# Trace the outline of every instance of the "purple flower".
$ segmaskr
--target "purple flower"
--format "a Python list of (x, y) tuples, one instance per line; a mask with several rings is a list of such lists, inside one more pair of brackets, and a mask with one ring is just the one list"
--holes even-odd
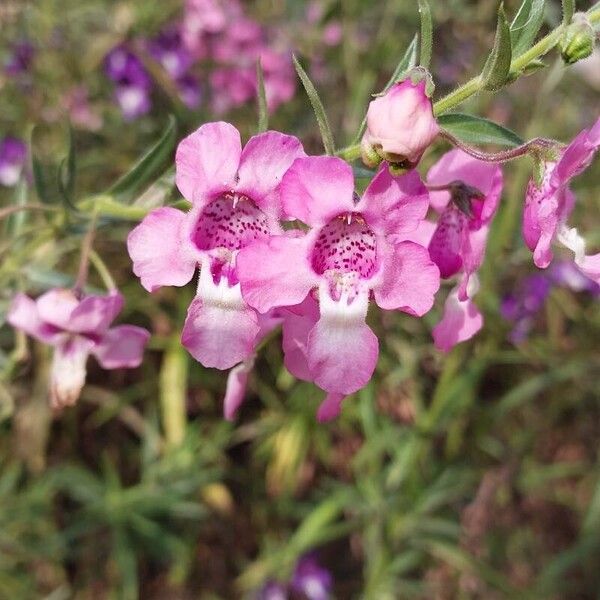
[(5, 73), (9, 76), (18, 76), (28, 71), (31, 66), (35, 52), (34, 46), (28, 41), (19, 41), (14, 44), (8, 56), (5, 61), (4, 67)]
[(592, 294), (595, 296), (600, 295), (600, 284), (588, 277), (577, 267), (573, 261), (567, 260), (555, 261), (551, 266), (549, 275), (552, 281), (557, 285), (568, 288), (575, 292), (579, 292), (584, 291)]
[(148, 43), (148, 50), (150, 54), (164, 69), (173, 79), (178, 79), (187, 73), (194, 61), (193, 57), (183, 44), (180, 31), (176, 28), (172, 27), (165, 30), (160, 33)]
[(255, 598), (255, 600), (288, 600), (289, 597), (285, 586), (277, 582), (273, 581), (269, 581), (260, 589)]
[(176, 82), (180, 97), (183, 103), (190, 109), (194, 109), (199, 106), (202, 98), (201, 88), (197, 79), (192, 74), (186, 74), (179, 78)]
[(124, 118), (129, 121), (135, 119), (148, 113), (151, 108), (151, 103), (149, 91), (146, 87), (142, 86), (122, 84), (117, 86), (114, 93), (115, 99), (121, 110)]
[(17, 184), (21, 176), (25, 163), (27, 155), (27, 146), (21, 139), (6, 136), (0, 143), (0, 184), (6, 186), (11, 187)]
[(58, 409), (73, 405), (77, 401), (86, 378), (86, 364), (89, 354), (93, 354), (104, 369), (133, 368), (140, 365), (144, 348), (150, 336), (144, 328), (128, 325), (120, 325), (109, 329), (110, 324), (123, 307), (123, 296), (117, 291), (113, 291), (106, 296), (89, 295), (79, 300), (71, 289), (52, 289), (41, 296), (35, 301), (23, 294), (19, 294), (14, 298), (7, 316), (7, 321), (14, 327), (23, 331), (36, 339), (53, 347), (54, 351), (51, 371), (50, 400), (53, 408)]
[(320, 566), (313, 555), (308, 555), (299, 560), (291, 582), (291, 588), (295, 591), (303, 594), (309, 600), (327, 600), (330, 596), (333, 580), (330, 572), (324, 568)]

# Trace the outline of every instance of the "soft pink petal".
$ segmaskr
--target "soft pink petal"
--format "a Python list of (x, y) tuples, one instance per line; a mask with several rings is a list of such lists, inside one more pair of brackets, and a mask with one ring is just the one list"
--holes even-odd
[(128, 251), (133, 263), (133, 271), (139, 277), (144, 288), (151, 292), (162, 286), (182, 286), (190, 281), (196, 268), (196, 259), (191, 250), (190, 246), (191, 242), (187, 239), (186, 214), (176, 209), (169, 207), (162, 207), (152, 211), (130, 232), (127, 242)]
[(474, 302), (468, 298), (461, 302), (458, 297), (457, 290), (453, 290), (449, 295), (445, 303), (443, 316), (441, 320), (433, 329), (433, 336), (436, 348), (446, 352), (459, 343), (467, 340), (473, 337), (481, 328), (483, 324), (483, 318)]
[(93, 348), (92, 352), (102, 367), (106, 369), (131, 368), (136, 368), (141, 364), (143, 356), (144, 349), (150, 337), (150, 333), (143, 328), (131, 325), (121, 325), (110, 329), (104, 333), (98, 345)]
[(241, 153), (241, 145), (240, 134), (234, 126), (224, 122), (214, 122), (205, 124), (182, 140), (178, 146), (176, 153), (176, 183), (183, 196), (191, 202), (201, 204), (210, 201), (215, 193), (234, 189)]
[(54, 348), (50, 377), (50, 403), (53, 409), (60, 410), (68, 406), (72, 406), (77, 402), (86, 379), (86, 364), (89, 353), (93, 345), (92, 341), (80, 336), (74, 336), (66, 339)]
[(582, 273), (592, 280), (599, 284), (600, 284), (600, 253), (592, 255), (587, 255), (577, 262), (576, 265)]
[(583, 130), (575, 137), (562, 154), (552, 174), (551, 182), (556, 187), (560, 187), (566, 185), (574, 177), (582, 173), (591, 163), (597, 150), (600, 145), (600, 118), (590, 130)]
[[(501, 195), (503, 180), (501, 168), (495, 164), (477, 160), (457, 148), (441, 156), (439, 161), (432, 166), (427, 175), (427, 182), (432, 185), (444, 185), (456, 180), (460, 180), (480, 190), (486, 196), (481, 216), (483, 222), (489, 221), (495, 212)], [(449, 192), (443, 191), (430, 191), (430, 203), (436, 211), (441, 212), (448, 203), (450, 196)]]
[(428, 192), (417, 171), (413, 170), (401, 176), (394, 177), (390, 175), (387, 163), (383, 163), (379, 171), (367, 188), (355, 211), (361, 212), (373, 228), (379, 226), (386, 234), (399, 234), (406, 232), (414, 231), (425, 217), (429, 204), (429, 197)]
[(50, 344), (55, 343), (61, 334), (62, 330), (51, 324), (44, 322), (39, 316), (36, 302), (24, 294), (19, 293), (15, 296), (9, 308), (6, 319), (10, 325), (45, 343)]
[(225, 278), (221, 278), (218, 285), (214, 283), (207, 260), (201, 270), (197, 296), (190, 305), (182, 334), (182, 343), (194, 358), (204, 366), (217, 368), (222, 370), (228, 369), (250, 357), (254, 352), (260, 330), (257, 314), (254, 310), (248, 307), (242, 298), (239, 284), (230, 286)]
[(437, 226), (437, 224), (431, 221), (426, 220), (422, 220), (414, 231), (399, 233), (390, 237), (394, 242), (411, 241), (425, 247), (428, 247), (430, 243)]
[(438, 267), (432, 261), (426, 248), (412, 242), (401, 242), (387, 248), (384, 263), (383, 279), (381, 284), (374, 289), (375, 300), (381, 308), (389, 310), (398, 309), (416, 316), (421, 316), (430, 310), (433, 305), (435, 295), (440, 285), (440, 275)]
[(52, 289), (47, 292), (38, 298), (36, 302), (39, 317), (43, 321), (64, 330), (69, 330), (72, 312), (79, 306), (79, 301), (71, 289)]
[(124, 302), (123, 296), (118, 292), (113, 292), (105, 296), (90, 296), (84, 297), (72, 313), (70, 318), (69, 327), (69, 331), (80, 333), (101, 334), (106, 331), (110, 324), (121, 310)]
[(309, 334), (319, 319), (319, 309), (318, 304), (310, 293), (301, 304), (284, 310), (284, 314), (282, 330), (282, 346), (284, 354), (284, 363), (288, 371), (297, 378), (307, 381), (313, 381), (308, 364), (307, 351)]
[(317, 410), (317, 420), (322, 423), (330, 421), (338, 417), (341, 411), (341, 406), (342, 402), (345, 398), (345, 395), (336, 393), (329, 392)]
[(372, 330), (366, 325), (365, 320), (368, 304), (368, 294), (359, 294), (350, 305), (343, 298), (338, 302), (331, 299), (325, 284), (320, 291), (320, 319), (309, 334), (307, 352), (310, 371), (315, 383), (326, 391), (347, 395), (359, 390), (367, 384), (373, 373), (378, 359), (378, 340)]
[(311, 236), (296, 237), (284, 235), (271, 237), (269, 241), (253, 244), (241, 250), (237, 258), (237, 270), (243, 297), (248, 304), (263, 313), (278, 306), (289, 306), (301, 303), (311, 289), (318, 284), (318, 279), (309, 262), (309, 247)]
[(239, 407), (242, 403), (245, 397), (248, 379), (251, 369), (251, 365), (249, 366), (245, 363), (241, 363), (233, 368), (228, 375), (224, 400), (224, 418), (229, 421), (233, 419)]
[(278, 188), (284, 175), (296, 158), (300, 158), (305, 155), (301, 142), (295, 137), (273, 131), (269, 131), (250, 138), (242, 152), (239, 169), (239, 181), (235, 190), (250, 197), (259, 208), (274, 217), (280, 217), (282, 212)]
[(286, 216), (297, 219), (311, 226), (320, 226), (339, 214), (343, 214), (354, 210), (353, 192), (354, 188), (354, 179), (351, 167), (340, 158), (321, 156), (313, 156), (297, 159), (283, 177), (281, 188), (281, 198)]

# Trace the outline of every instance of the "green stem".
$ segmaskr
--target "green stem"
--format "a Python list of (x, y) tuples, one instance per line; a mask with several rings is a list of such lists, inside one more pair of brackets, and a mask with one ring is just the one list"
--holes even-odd
[(91, 249), (89, 254), (89, 258), (95, 269), (102, 280), (104, 284), (108, 291), (112, 291), (117, 289), (116, 284), (106, 265), (102, 259), (97, 253), (97, 252)]

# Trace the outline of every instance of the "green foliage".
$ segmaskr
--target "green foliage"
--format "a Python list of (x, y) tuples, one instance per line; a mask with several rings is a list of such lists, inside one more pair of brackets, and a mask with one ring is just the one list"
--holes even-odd
[(514, 132), (490, 120), (477, 116), (459, 113), (448, 113), (438, 117), (438, 122), (440, 126), (465, 143), (474, 144), (491, 144), (503, 146), (514, 147), (521, 145), (525, 142)]
[(512, 50), (513, 57), (519, 56), (525, 52), (533, 43), (543, 23), (545, 4), (545, 0), (524, 0), (514, 18), (510, 26)]
[(510, 70), (512, 57), (511, 38), (511, 32), (504, 9), (503, 4), (501, 4), (498, 10), (498, 16), (496, 32), (493, 48), (484, 66), (481, 74), (482, 88), (491, 91), (495, 91), (499, 89), (507, 82)]

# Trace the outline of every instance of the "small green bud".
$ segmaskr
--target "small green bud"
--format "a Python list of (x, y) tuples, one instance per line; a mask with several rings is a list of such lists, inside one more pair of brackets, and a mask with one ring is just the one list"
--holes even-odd
[(566, 64), (572, 64), (591, 55), (594, 47), (595, 35), (593, 28), (585, 13), (576, 13), (573, 17), (572, 23), (568, 27), (560, 40), (558, 45), (563, 59)]
[(361, 158), (363, 162), (367, 167), (372, 168), (377, 168), (383, 159), (377, 151), (377, 149), (366, 140), (366, 137), (363, 137), (361, 144)]

